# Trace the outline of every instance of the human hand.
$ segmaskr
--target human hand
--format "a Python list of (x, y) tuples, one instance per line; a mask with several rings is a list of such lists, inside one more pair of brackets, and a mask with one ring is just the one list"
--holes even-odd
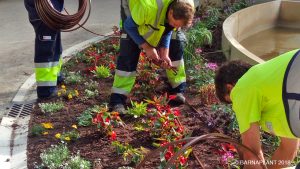
[(140, 46), (144, 51), (147, 57), (149, 57), (151, 60), (158, 61), (160, 60), (157, 50), (153, 47), (151, 46), (146, 42), (144, 43)]
[(165, 68), (172, 67), (172, 62), (169, 56), (169, 48), (159, 48), (159, 55), (161, 60), (163, 60), (163, 65), (161, 65)]

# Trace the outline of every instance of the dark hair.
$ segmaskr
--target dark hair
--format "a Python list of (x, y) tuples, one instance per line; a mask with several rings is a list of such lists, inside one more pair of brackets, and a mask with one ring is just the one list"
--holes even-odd
[(173, 11), (173, 15), (174, 19), (179, 20), (183, 20), (185, 26), (188, 25), (189, 21), (191, 21), (193, 19), (195, 11), (194, 7), (189, 3), (184, 1), (175, 0), (175, 1), (170, 4), (170, 9), (174, 10)]
[(235, 85), (238, 80), (253, 66), (245, 62), (238, 60), (234, 60), (236, 61), (231, 61), (224, 64), (219, 68), (216, 74), (215, 78), (215, 82), (216, 94), (220, 101), (222, 102), (229, 103), (225, 99), (226, 94), (229, 94), (229, 91), (227, 91), (226, 84), (230, 84)]

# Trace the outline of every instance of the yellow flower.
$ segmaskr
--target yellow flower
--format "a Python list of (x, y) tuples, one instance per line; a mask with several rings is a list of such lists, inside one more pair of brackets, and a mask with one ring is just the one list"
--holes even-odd
[(47, 129), (53, 129), (53, 124), (51, 123), (41, 123), (42, 126)]
[(61, 92), (59, 90), (57, 93), (58, 96), (61, 96)]
[(61, 85), (62, 90), (63, 89), (66, 89), (66, 86), (65, 85)]
[(78, 96), (79, 96), (79, 94), (78, 90), (75, 90), (75, 95)]
[(55, 133), (55, 138), (59, 139), (61, 136), (60, 132), (59, 134), (58, 132), (56, 135)]
[(67, 93), (66, 89), (62, 89), (62, 91), (65, 95), (66, 91)]
[(43, 135), (48, 135), (50, 133), (48, 132), (43, 132)]
[(72, 125), (72, 129), (73, 128), (77, 129), (77, 125), (73, 124), (75, 125)]
[(72, 99), (73, 98), (72, 94), (68, 94), (68, 99)]
[(71, 140), (70, 137), (68, 137), (68, 136), (64, 138), (66, 141), (70, 141)]

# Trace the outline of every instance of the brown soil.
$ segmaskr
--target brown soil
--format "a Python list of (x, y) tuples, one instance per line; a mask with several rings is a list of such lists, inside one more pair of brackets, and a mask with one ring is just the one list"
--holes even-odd
[[(53, 145), (57, 144), (61, 141), (55, 138), (55, 133), (61, 133), (72, 130), (72, 125), (77, 124), (77, 117), (86, 109), (95, 105), (100, 105), (109, 101), (110, 91), (113, 81), (113, 77), (101, 80), (96, 79), (89, 74), (85, 74), (86, 79), (92, 79), (99, 82), (98, 88), (100, 95), (94, 99), (84, 100), (80, 97), (69, 100), (63, 99), (65, 105), (64, 109), (57, 113), (50, 115), (46, 115), (39, 109), (38, 105), (35, 104), (29, 125), (29, 130), (33, 125), (48, 122), (53, 123), (54, 129), (49, 130), (49, 134), (37, 137), (29, 136), (27, 149), (28, 167), (30, 169), (34, 168), (34, 163), (40, 164), (41, 160), (39, 156), (42, 151)], [(233, 136), (229, 130), (229, 125), (231, 122), (230, 116), (222, 111), (219, 110), (213, 111), (211, 107), (201, 104), (198, 90), (187, 87), (186, 95), (188, 104), (179, 106), (181, 113), (180, 121), (192, 136), (199, 136), (208, 133), (217, 132)], [(124, 161), (122, 156), (117, 155), (115, 149), (111, 146), (109, 138), (103, 133), (97, 130), (96, 126), (78, 127), (80, 138), (73, 142), (69, 142), (68, 146), (71, 152), (75, 153), (79, 152), (82, 157), (90, 161), (94, 164), (94, 168), (115, 169), (121, 166), (135, 166), (135, 164)], [(136, 119), (125, 116), (120, 117), (126, 123), (126, 128), (120, 127), (114, 130), (117, 134), (117, 140), (123, 143), (128, 143), (135, 148), (142, 146), (151, 150), (156, 148), (152, 146), (153, 140), (148, 133), (134, 130), (133, 126)], [(207, 168), (213, 168), (220, 167), (219, 161), (219, 157), (216, 152), (222, 148), (214, 142), (208, 142), (193, 148), (193, 152), (188, 161), (188, 168), (199, 168), (199, 162), (196, 160), (195, 155), (204, 163)], [(76, 66), (69, 67), (68, 71), (77, 71), (86, 72), (86, 65), (82, 63), (77, 63)], [(76, 89), (81, 93), (84, 93), (84, 86), (80, 85), (68, 85), (67, 88)], [(165, 86), (156, 86), (156, 93), (164, 93)], [(143, 168), (157, 168), (154, 163), (150, 163)], [(46, 102), (57, 101), (57, 99), (53, 99)], [(208, 47), (206, 51), (213, 50)]]

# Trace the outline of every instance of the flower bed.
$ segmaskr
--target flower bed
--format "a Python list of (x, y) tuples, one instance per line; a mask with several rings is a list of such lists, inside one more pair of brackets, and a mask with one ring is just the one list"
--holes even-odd
[[(171, 142), (192, 136), (198, 136), (213, 132), (222, 133), (238, 140), (237, 124), (233, 113), (229, 106), (220, 104), (214, 94), (213, 77), (218, 64), (224, 62), (224, 56), (217, 52), (213, 53), (214, 58), (208, 53), (220, 50), (221, 33), (221, 15), (217, 8), (208, 8), (206, 13), (201, 14), (201, 23), (197, 17), (193, 27), (187, 31), (188, 42), (185, 52), (186, 70), (188, 77), (188, 87), (186, 92), (187, 104), (179, 106), (170, 104), (174, 96), (167, 94), (166, 78), (163, 70), (147, 60), (142, 52), (138, 68), (138, 77), (135, 85), (128, 100), (128, 111), (125, 115), (121, 115), (117, 112), (110, 112), (107, 106), (112, 85), (116, 59), (119, 49), (119, 38), (113, 37), (92, 45), (69, 60), (63, 67), (63, 71), (66, 77), (64, 84), (59, 86), (57, 97), (35, 105), (29, 125), (30, 133), (28, 141), (28, 168), (82, 168), (111, 169), (135, 167), (137, 163), (143, 159), (145, 155), (155, 149)], [(199, 168), (202, 162), (207, 168), (226, 167), (238, 168), (237, 161), (238, 157), (237, 152), (232, 145), (209, 140), (189, 149), (174, 162), (174, 168)], [(169, 146), (155, 158), (151, 159), (143, 168), (151, 168), (164, 167), (166, 163), (185, 143), (174, 146)], [(277, 138), (264, 135), (264, 145), (267, 152), (271, 152), (271, 140)]]

